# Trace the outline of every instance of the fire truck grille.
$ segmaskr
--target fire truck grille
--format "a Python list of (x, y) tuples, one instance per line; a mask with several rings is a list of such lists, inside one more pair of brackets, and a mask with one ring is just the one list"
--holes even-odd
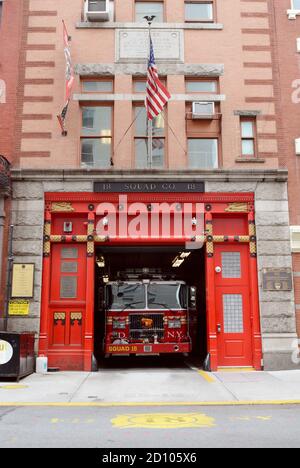
[(162, 339), (164, 336), (164, 314), (132, 314), (129, 316), (130, 320), (130, 338), (136, 340), (148, 338), (150, 341), (156, 334), (158, 339)]

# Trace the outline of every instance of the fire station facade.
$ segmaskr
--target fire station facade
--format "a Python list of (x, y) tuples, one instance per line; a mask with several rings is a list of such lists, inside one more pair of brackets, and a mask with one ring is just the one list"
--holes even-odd
[[(22, 48), (20, 52), (18, 121), (15, 152), (17, 161), (12, 170), (12, 210), (14, 263), (35, 264), (34, 294), (30, 301), (28, 316), (9, 316), (9, 330), (28, 330), (36, 332), (38, 354), (48, 356), (50, 367), (72, 370), (90, 370), (95, 346), (95, 274), (97, 251), (127, 246), (159, 248), (176, 245), (180, 248), (199, 242), (203, 263), (195, 273), (195, 280), (202, 284), (206, 319), (206, 351), (210, 358), (211, 369), (236, 366), (271, 369), (286, 369), (294, 367), (292, 355), (297, 338), (292, 273), (287, 185), (288, 174), (279, 161), (278, 91), (273, 48), (272, 12), (269, 0), (188, 2), (181, 0), (148, 1), (118, 0), (111, 2), (23, 0)], [(200, 205), (204, 228), (201, 233), (179, 236), (165, 235), (160, 228), (156, 236), (131, 237), (129, 229), (135, 203), (145, 204), (147, 211), (143, 216), (148, 219), (155, 204), (165, 203), (179, 211), (188, 206), (192, 220), (197, 218)], [(163, 117), (156, 119), (153, 131), (153, 159), (150, 168), (144, 103), (147, 60), (147, 30), (143, 17), (149, 12), (156, 16), (152, 26), (152, 34), (159, 73), (172, 96)], [(56, 117), (64, 100), (64, 61), (61, 24), (63, 18), (72, 39), (72, 58), (76, 73), (76, 83), (67, 118), (67, 136), (62, 136)], [(102, 232), (113, 213), (119, 221), (124, 212), (127, 216), (126, 234), (117, 229), (114, 234)], [(160, 227), (163, 222), (163, 213), (157, 216)], [(98, 210), (105, 205), (106, 211)]]

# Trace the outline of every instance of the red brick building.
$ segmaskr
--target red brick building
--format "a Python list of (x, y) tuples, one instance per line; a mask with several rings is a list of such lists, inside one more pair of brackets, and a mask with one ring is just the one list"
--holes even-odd
[(19, 52), (21, 45), (22, 17), (22, 1), (18, 0), (1, 0), (0, 3), (0, 156), (0, 262), (4, 269), (0, 269), (0, 308), (3, 312), (6, 286), (6, 269), (7, 247), (8, 228), (10, 213), (10, 193), (9, 170), (10, 164), (13, 163), (15, 139), (18, 87), (17, 87), (19, 72)]
[[(296, 366), (291, 357), (296, 338), (295, 303), (291, 274), (292, 264), (289, 210), (296, 225), (298, 208), (289, 207), (287, 195), (287, 158), (296, 161), (285, 127), (284, 103), (281, 58), (286, 61), (290, 54), (283, 51), (274, 26), (280, 18), (289, 27), (287, 13), (272, 0), (190, 0), (108, 0), (92, 2), (88, 0), (25, 0), (18, 2), (4, 0), (3, 15), (17, 5), (21, 30), (18, 62), (12, 61), (13, 77), (11, 87), (18, 78), (13, 130), (12, 217), (15, 226), (13, 244), (15, 263), (35, 264), (34, 293), (29, 301), (29, 316), (9, 316), (9, 330), (33, 330), (37, 333), (39, 353), (48, 356), (50, 366), (66, 369), (91, 369), (93, 355), (99, 353), (103, 336), (100, 318), (105, 312), (96, 301), (106, 276), (115, 279), (117, 269), (153, 267), (157, 258), (167, 273), (172, 267), (172, 260), (192, 238), (131, 238), (127, 235), (99, 235), (95, 226), (107, 225), (107, 218), (97, 210), (102, 203), (110, 203), (109, 217), (116, 210), (120, 219), (120, 196), (128, 194), (130, 205), (142, 201), (150, 214), (154, 202), (164, 202), (181, 207), (187, 202), (194, 217), (198, 214), (197, 203), (203, 205), (204, 229), (200, 236), (203, 247), (190, 255), (177, 273), (189, 284), (198, 286), (200, 340), (194, 347), (200, 356), (209, 355), (212, 369), (230, 366), (249, 366), (259, 369), (285, 369)], [(152, 33), (159, 73), (172, 96), (164, 116), (155, 122), (153, 160), (149, 162), (149, 146), (144, 107), (148, 44), (148, 33), (144, 15), (155, 14)], [(66, 23), (70, 37), (76, 81), (67, 119), (68, 136), (62, 136), (56, 118), (64, 101), (65, 63), (62, 36), (62, 19)], [(96, 259), (104, 258), (107, 271), (100, 271)], [(295, 265), (295, 284), (297, 289), (297, 269)], [(10, 146), (5, 151), (11, 157)]]

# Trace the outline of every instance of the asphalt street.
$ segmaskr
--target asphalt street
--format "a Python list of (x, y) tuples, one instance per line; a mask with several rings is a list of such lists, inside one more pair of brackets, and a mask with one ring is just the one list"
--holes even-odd
[(300, 448), (300, 406), (257, 406), (177, 407), (116, 407), (106, 408), (92, 407), (0, 407), (0, 448), (7, 448), (152, 448), (213, 448), (220, 447), (240, 448), (244, 447), (251, 448), (261, 447), (276, 448)]

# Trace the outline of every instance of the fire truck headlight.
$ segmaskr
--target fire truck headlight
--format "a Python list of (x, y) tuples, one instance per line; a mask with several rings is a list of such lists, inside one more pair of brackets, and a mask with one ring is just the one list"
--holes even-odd
[(173, 319), (168, 321), (168, 327), (171, 329), (176, 329), (181, 328), (181, 320), (179, 319)]
[(126, 328), (126, 324), (125, 321), (113, 321), (113, 329), (124, 329)]

